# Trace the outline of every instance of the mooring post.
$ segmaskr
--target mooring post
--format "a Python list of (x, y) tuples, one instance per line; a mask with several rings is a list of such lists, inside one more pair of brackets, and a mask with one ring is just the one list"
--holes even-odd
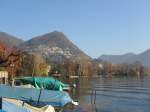
[(94, 105), (96, 102), (96, 91), (95, 89), (94, 100)]
[(91, 89), (91, 105), (93, 102), (93, 89)]

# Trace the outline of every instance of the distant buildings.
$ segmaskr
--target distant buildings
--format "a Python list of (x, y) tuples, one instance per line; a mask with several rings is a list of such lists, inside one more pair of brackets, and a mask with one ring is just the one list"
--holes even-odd
[(33, 48), (31, 49), (30, 47), (26, 47), (25, 50), (26, 51), (30, 53), (39, 52), (45, 55), (49, 55), (58, 54), (62, 55), (68, 58), (72, 56), (72, 53), (71, 53), (69, 48), (63, 49), (57, 46), (52, 47), (48, 47), (43, 45), (41, 45), (37, 48)]

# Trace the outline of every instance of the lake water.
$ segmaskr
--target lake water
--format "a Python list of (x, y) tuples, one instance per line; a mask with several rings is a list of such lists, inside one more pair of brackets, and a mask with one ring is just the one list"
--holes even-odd
[[(78, 100), (81, 106), (74, 110), (76, 112), (81, 112), (79, 111), (86, 112), (150, 112), (150, 76), (145, 76), (147, 77), (100, 77), (90, 78), (84, 77), (79, 79), (81, 80), (76, 79), (72, 80), (77, 84), (77, 89), (72, 91), (72, 97), (76, 100)], [(95, 89), (96, 91), (96, 96), (95, 93)], [(92, 92), (93, 90), (93, 94), (92, 96)], [(95, 101), (95, 105), (94, 103)]]

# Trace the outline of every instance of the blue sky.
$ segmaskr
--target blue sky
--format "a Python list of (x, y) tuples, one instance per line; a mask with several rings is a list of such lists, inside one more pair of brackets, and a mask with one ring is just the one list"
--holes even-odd
[(93, 57), (97, 57), (103, 54), (123, 54), (129, 52), (139, 53), (145, 50), (150, 48), (150, 4), (150, 0), (0, 0), (0, 31), (3, 31), (9, 33), (25, 40), (27, 40), (35, 36), (54, 31), (55, 30), (63, 32), (67, 35), (69, 39), (73, 42), (80, 48), (89, 55)]

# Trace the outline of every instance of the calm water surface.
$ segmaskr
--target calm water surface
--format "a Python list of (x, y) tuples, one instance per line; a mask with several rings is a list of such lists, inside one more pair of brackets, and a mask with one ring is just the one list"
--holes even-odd
[[(84, 77), (85, 78), (80, 78), (80, 80), (75, 79), (73, 80), (77, 85), (77, 90), (73, 90), (72, 95), (72, 96), (74, 99), (79, 101), (81, 106), (83, 109), (80, 110), (80, 108), (74, 111), (79, 112), (81, 111), (86, 112), (150, 112), (150, 76), (145, 76), (147, 77), (113, 77), (109, 78), (103, 77), (90, 78)], [(96, 94), (96, 98), (95, 95), (91, 95), (92, 91), (93, 90), (97, 89)], [(95, 98), (95, 104), (93, 103), (94, 101)]]

